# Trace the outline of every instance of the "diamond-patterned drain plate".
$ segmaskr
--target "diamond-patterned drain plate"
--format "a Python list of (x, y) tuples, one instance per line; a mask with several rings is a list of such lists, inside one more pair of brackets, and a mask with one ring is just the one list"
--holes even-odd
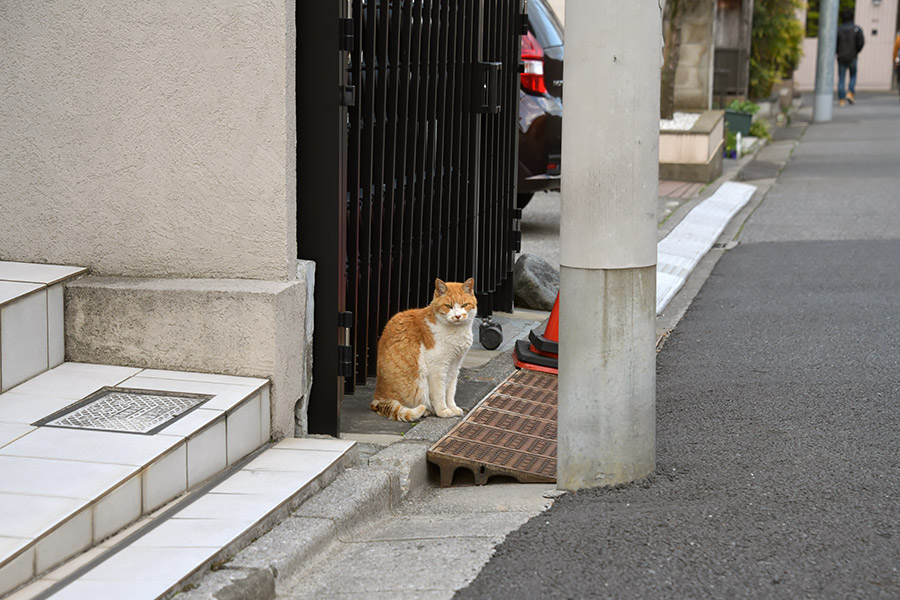
[(555, 482), (556, 477), (558, 377), (551, 375), (524, 370), (515, 372), (478, 404), (466, 417), (435, 444), (427, 453), (428, 460), (440, 467), (442, 487), (450, 486), (456, 468), (464, 467), (474, 471), (476, 485), (486, 483), (489, 477), (496, 475), (510, 476), (522, 482)]
[(153, 434), (212, 397), (211, 395), (188, 394), (123, 388), (105, 387), (76, 404), (38, 422), (33, 425), (147, 434)]

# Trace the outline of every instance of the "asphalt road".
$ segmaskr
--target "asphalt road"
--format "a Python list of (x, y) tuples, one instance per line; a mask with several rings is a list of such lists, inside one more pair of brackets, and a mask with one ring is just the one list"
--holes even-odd
[(648, 480), (613, 490), (590, 490), (558, 499), (554, 506), (509, 535), (474, 581), (455, 596), (460, 599), (521, 598), (900, 598), (900, 291), (900, 108), (894, 95), (860, 94), (856, 106), (835, 110), (833, 123), (810, 126), (781, 176), (741, 233), (741, 245), (725, 254), (659, 354), (657, 378), (657, 473)]

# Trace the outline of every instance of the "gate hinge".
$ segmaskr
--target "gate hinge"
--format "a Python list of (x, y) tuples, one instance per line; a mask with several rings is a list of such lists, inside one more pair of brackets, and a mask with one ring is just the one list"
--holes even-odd
[(352, 85), (339, 86), (339, 105), (350, 107), (355, 106), (356, 100), (356, 88)]
[(353, 20), (349, 18), (339, 18), (339, 51), (352, 52), (354, 45), (354, 33)]
[(473, 109), (478, 113), (500, 113), (499, 92), (499, 78), (502, 62), (482, 62), (473, 64), (474, 80), (472, 90), (473, 95), (472, 99)]

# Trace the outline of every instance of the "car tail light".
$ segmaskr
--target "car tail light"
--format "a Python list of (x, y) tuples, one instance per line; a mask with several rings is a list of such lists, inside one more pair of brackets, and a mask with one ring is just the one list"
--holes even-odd
[(524, 89), (536, 93), (546, 93), (547, 91), (544, 81), (543, 72), (543, 50), (532, 33), (529, 32), (521, 37), (521, 58), (524, 64), (524, 71), (521, 75), (521, 84)]

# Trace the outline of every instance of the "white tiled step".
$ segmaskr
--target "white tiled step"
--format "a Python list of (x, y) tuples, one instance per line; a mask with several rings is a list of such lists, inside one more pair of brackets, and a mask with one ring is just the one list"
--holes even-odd
[[(89, 570), (76, 578), (60, 578), (52, 573), (9, 599), (29, 598), (41, 592), (51, 592), (54, 600), (101, 600), (105, 599), (154, 600), (177, 590), (192, 574), (229, 554), (235, 546), (249, 541), (264, 532), (267, 517), (297, 498), (305, 498), (304, 492), (355, 460), (355, 442), (342, 440), (308, 439), (291, 438), (282, 441), (256, 458), (205, 494), (142, 536), (122, 547), (112, 547), (106, 558), (100, 556)], [(66, 568), (67, 573), (75, 573), (78, 564)]]
[[(246, 378), (66, 362), (0, 395), (0, 596), (67, 559), (99, 543), (144, 514), (154, 510), (231, 465), (266, 443), (269, 437), (269, 387), (266, 379)], [(34, 424), (107, 386), (146, 390), (205, 394), (211, 396), (205, 403), (152, 435), (40, 426)]]
[(0, 394), (36, 375), (62, 363), (64, 359), (63, 295), (63, 286), (66, 281), (86, 272), (86, 268), (0, 261)]

